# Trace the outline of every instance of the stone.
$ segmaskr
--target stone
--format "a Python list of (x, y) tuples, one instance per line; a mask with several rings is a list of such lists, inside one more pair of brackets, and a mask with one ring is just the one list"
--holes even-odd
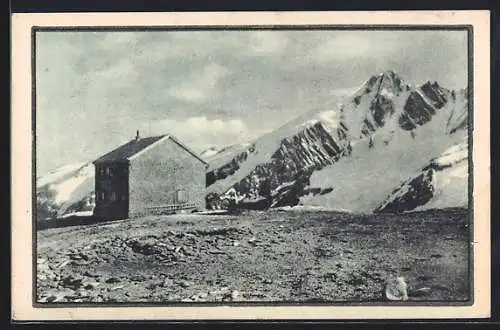
[(234, 289), (231, 293), (231, 299), (233, 300), (237, 300), (239, 299), (241, 295), (239, 291), (235, 290)]
[(165, 287), (169, 287), (173, 286), (174, 283), (172, 279), (168, 278), (164, 278), (166, 279), (164, 280), (162, 286)]
[(190, 282), (183, 280), (184, 281), (180, 281), (179, 284), (181, 287), (186, 288), (190, 286), (191, 284)]
[(60, 284), (64, 287), (73, 289), (77, 289), (81, 287), (82, 285), (83, 278), (76, 278), (71, 275), (68, 276), (61, 279)]
[(45, 281), (47, 280), (47, 276), (44, 274), (37, 274), (37, 280), (40, 281)]
[(209, 253), (212, 254), (223, 254), (227, 253), (225, 251), (217, 250), (210, 250)]
[(94, 274), (93, 274), (88, 271), (86, 271), (82, 274), (85, 276), (90, 277), (94, 277), (99, 276)]
[(131, 281), (141, 282), (146, 280), (145, 276), (141, 275), (135, 275), (130, 278)]
[(386, 299), (394, 301), (395, 300), (400, 300), (404, 301), (408, 300), (408, 296), (407, 285), (404, 278), (402, 277), (397, 277), (396, 279), (387, 281), (384, 292)]
[(62, 262), (58, 265), (57, 269), (58, 268), (62, 268), (72, 262), (70, 261), (72, 260), (66, 260)]
[(124, 288), (124, 285), (118, 285), (120, 286), (115, 286), (111, 288), (110, 287), (110, 291), (113, 291), (118, 290)]
[(96, 282), (89, 282), (85, 284), (84, 289), (91, 290), (95, 289), (96, 287), (100, 285), (100, 283)]
[(105, 282), (109, 284), (117, 283), (121, 282), (121, 280), (115, 277), (112, 277), (108, 278)]
[(429, 287), (421, 287), (411, 292), (411, 296), (416, 297), (421, 297), (428, 296), (431, 292), (431, 288)]

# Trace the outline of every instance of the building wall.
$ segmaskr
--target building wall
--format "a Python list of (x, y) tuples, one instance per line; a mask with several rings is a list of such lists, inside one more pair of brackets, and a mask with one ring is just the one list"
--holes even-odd
[(128, 217), (128, 164), (124, 163), (119, 164), (111, 163), (106, 164), (96, 164), (95, 167), (96, 171), (95, 176), (95, 197), (96, 205), (94, 209), (94, 216), (104, 219), (124, 219)]
[[(194, 203), (193, 209), (201, 210), (205, 209), (205, 165), (198, 159), (170, 139), (166, 139), (157, 143), (150, 148), (142, 151), (130, 159), (129, 174), (129, 212), (131, 216), (153, 213), (153, 207), (164, 207), (168, 205)], [(185, 198), (185, 200), (177, 200), (178, 197)]]

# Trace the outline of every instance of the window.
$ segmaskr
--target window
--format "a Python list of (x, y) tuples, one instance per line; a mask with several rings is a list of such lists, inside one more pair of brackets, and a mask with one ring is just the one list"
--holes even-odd
[(110, 197), (110, 201), (114, 202), (117, 201), (117, 196), (116, 192), (112, 191), (114, 192), (111, 192)]
[(103, 167), (99, 167), (99, 176), (102, 176), (100, 177), (104, 176), (104, 171)]
[(122, 201), (126, 201), (126, 196), (124, 195), (122, 195), (121, 198)]
[(176, 199), (177, 203), (184, 203), (188, 202), (188, 195), (186, 191), (182, 190), (178, 190), (176, 194)]
[(105, 194), (106, 193), (102, 192), (100, 194), (100, 200), (104, 200), (105, 198)]
[(106, 176), (110, 176), (108, 177), (112, 176), (112, 173), (111, 168), (107, 167), (106, 168)]

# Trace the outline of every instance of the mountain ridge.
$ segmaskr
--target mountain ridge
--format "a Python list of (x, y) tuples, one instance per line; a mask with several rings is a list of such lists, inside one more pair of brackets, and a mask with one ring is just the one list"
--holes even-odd
[[(449, 90), (434, 82), (428, 81), (418, 86), (412, 86), (393, 71), (388, 70), (367, 79), (355, 92), (336, 108), (313, 110), (250, 142), (228, 146), (224, 148), (209, 148), (202, 153), (209, 165), (207, 172), (207, 208), (236, 207), (265, 209), (271, 207), (300, 205), (325, 206), (362, 212), (374, 212), (393, 190), (409, 179), (431, 159), (439, 156), (448, 148), (461, 142), (467, 132), (468, 122), (467, 89)], [(378, 188), (380, 196), (372, 196), (364, 192)], [(83, 195), (90, 201), (91, 192)], [(362, 176), (375, 178), (363, 181)], [(343, 199), (339, 197), (342, 192), (348, 197)]]

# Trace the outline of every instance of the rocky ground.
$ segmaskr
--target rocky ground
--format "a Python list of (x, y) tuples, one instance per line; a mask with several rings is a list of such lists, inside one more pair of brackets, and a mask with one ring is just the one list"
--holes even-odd
[(90, 225), (42, 230), (38, 231), (37, 294), (39, 302), (180, 302), (289, 301), (312, 302), (339, 301), (384, 301), (384, 288), (387, 281), (402, 275), (408, 285), (409, 300), (456, 301), (468, 300), (469, 287), (468, 274), (468, 230), (466, 209), (398, 215), (354, 215), (334, 212), (302, 211), (286, 211), (250, 212), (239, 215), (182, 215), (160, 216)]

